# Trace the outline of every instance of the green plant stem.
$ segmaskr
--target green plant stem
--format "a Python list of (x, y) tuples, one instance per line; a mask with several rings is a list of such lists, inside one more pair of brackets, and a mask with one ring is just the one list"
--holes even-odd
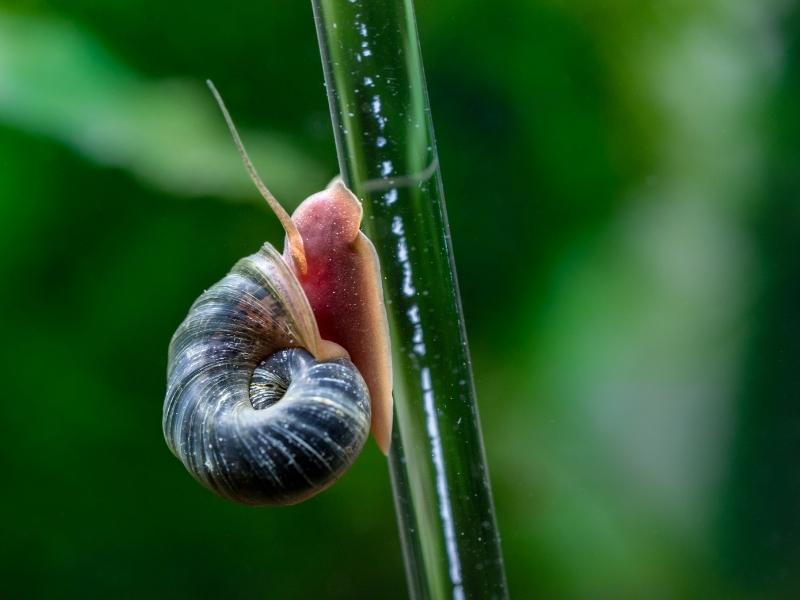
[(480, 430), (474, 389), (444, 205), (440, 174), (411, 0), (311, 0), (313, 4), (342, 176), (364, 203), (366, 229), (380, 256), (393, 345), (395, 412), (390, 468), (411, 597), (417, 598), (503, 598), (508, 596)]

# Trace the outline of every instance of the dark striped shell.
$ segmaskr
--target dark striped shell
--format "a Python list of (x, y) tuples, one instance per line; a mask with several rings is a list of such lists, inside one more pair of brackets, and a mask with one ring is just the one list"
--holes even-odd
[(314, 359), (319, 339), (316, 323), (301, 286), (276, 250), (267, 243), (258, 253), (240, 260), (227, 276), (200, 296), (170, 343), (166, 394), (163, 417), (164, 436), (170, 448), (197, 480), (225, 498), (252, 505), (284, 505), (297, 503), (327, 488), (351, 465), (363, 447), (370, 428), (369, 396), (365, 383), (354, 365), (347, 359), (320, 362)]

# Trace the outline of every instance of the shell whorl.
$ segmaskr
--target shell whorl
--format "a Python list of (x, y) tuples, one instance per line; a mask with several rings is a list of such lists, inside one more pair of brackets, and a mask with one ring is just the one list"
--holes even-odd
[(198, 481), (224, 497), (247, 504), (266, 505), (294, 504), (328, 487), (352, 464), (363, 446), (370, 429), (369, 391), (355, 366), (347, 359), (318, 362), (313, 357), (319, 337), (313, 315), (299, 284), (275, 249), (267, 243), (259, 252), (239, 261), (228, 275), (200, 296), (173, 337), (170, 345), (163, 427), (168, 446)]

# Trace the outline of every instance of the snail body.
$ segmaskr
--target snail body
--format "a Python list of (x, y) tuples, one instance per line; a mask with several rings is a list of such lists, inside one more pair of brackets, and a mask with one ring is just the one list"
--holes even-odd
[(251, 176), (287, 231), (283, 255), (267, 242), (258, 252), (239, 261), (229, 274), (199, 297), (170, 341), (163, 429), (168, 446), (198, 481), (223, 497), (254, 506), (295, 504), (327, 488), (354, 462), (371, 430), (381, 451), (388, 452), (391, 430), (391, 367), (387, 321), (383, 304), (378, 261), (373, 246), (359, 229), (362, 211), (360, 202), (339, 179), (302, 203), (291, 217), (283, 210), (256, 174), (220, 97), (210, 83)]

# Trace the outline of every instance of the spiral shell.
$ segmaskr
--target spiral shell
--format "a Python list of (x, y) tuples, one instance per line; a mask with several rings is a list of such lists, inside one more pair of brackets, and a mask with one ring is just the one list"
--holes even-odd
[(297, 503), (327, 488), (349, 467), (361, 451), (370, 430), (370, 401), (366, 386), (356, 367), (346, 358), (320, 362), (314, 359), (320, 342), (315, 319), (299, 283), (276, 250), (268, 243), (257, 253), (239, 261), (228, 275), (200, 296), (173, 337), (170, 345), (163, 429), (168, 446), (197, 480), (223, 497), (252, 505), (284, 505)]

